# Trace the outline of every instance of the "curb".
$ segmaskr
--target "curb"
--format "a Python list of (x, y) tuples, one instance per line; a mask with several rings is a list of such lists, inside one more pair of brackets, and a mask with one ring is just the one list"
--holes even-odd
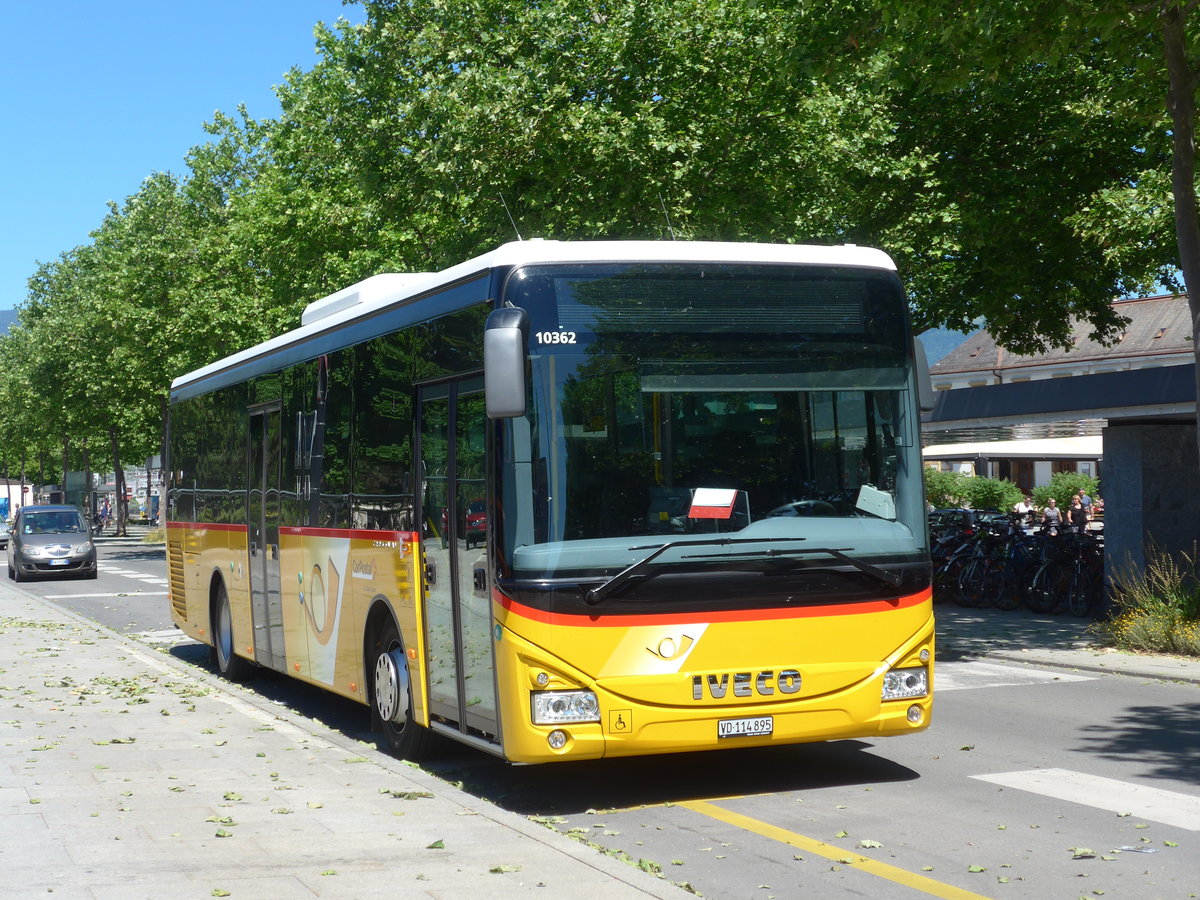
[[(1106, 675), (1117, 675), (1170, 682), (1200, 685), (1200, 661), (1179, 657), (1160, 656), (1142, 657), (1116, 650), (1075, 650), (1053, 651), (1023, 650), (991, 650), (978, 655), (983, 658)], [(1111, 663), (1102, 662), (1097, 658), (1111, 656)]]

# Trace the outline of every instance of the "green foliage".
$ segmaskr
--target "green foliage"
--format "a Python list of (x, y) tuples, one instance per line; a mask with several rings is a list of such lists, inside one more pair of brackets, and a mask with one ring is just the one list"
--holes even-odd
[(967, 502), (969, 488), (968, 484), (972, 479), (963, 473), (950, 471), (943, 471), (929, 466), (924, 472), (926, 497), (928, 501), (935, 508), (952, 508), (964, 506)]
[(998, 509), (1003, 511), (1011, 509), (1023, 496), (1020, 490), (1009, 481), (968, 475), (960, 472), (945, 471), (928, 466), (925, 471), (926, 500), (936, 508), (968, 507), (975, 509)]
[(1022, 499), (1023, 495), (1020, 489), (1010, 481), (983, 477), (968, 478), (968, 500), (973, 509), (993, 509), (1008, 511)]
[(1065, 512), (1071, 505), (1071, 500), (1081, 487), (1093, 501), (1099, 499), (1098, 481), (1095, 477), (1076, 472), (1060, 472), (1052, 475), (1050, 484), (1035, 487), (1031, 493), (1031, 498), (1036, 508), (1044, 508), (1051, 497), (1055, 499), (1059, 508)]
[(1095, 630), (1119, 648), (1132, 651), (1176, 653), (1200, 657), (1200, 573), (1197, 566), (1197, 551), (1194, 546), (1192, 552), (1174, 557), (1160, 550), (1149, 553), (1145, 568), (1141, 570), (1130, 568), (1114, 576), (1110, 589), (1115, 614), (1109, 620), (1095, 625)]
[[(214, 116), (206, 143), (187, 152), (183, 174), (153, 173), (124, 204), (114, 204), (86, 245), (67, 251), (34, 274), (16, 333), (0, 340), (0, 453), (9, 461), (60, 446), (106, 448), (110, 424), (131, 459), (156, 452), (170, 379), (295, 325), (306, 303), (375, 273), (440, 269), (511, 238), (680, 238), (876, 244), (894, 254), (911, 295), (916, 326), (970, 327), (981, 317), (1004, 346), (1024, 351), (1066, 341), (1073, 316), (1108, 338), (1120, 328), (1110, 297), (1175, 279), (1169, 131), (1165, 109), (1160, 9), (1152, 5), (1002, 2), (965, 7), (953, 0), (874, 0), (867, 2), (664, 0), (612, 4), (585, 0), (364, 0), (366, 24), (317, 28), (318, 63), (285, 77), (278, 120), (252, 120), (243, 109)], [(967, 491), (947, 488), (938, 499), (964, 503)]]

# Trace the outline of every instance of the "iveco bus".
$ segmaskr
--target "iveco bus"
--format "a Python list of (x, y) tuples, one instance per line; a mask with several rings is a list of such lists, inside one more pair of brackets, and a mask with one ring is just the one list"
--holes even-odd
[(919, 437), (919, 396), (926, 371), (914, 344), (900, 280), (884, 252), (861, 248), (740, 243), (527, 241), (512, 243), (438, 273), (376, 276), (310, 305), (297, 329), (176, 379), (170, 392), (168, 533), (171, 615), (184, 632), (211, 645), (219, 671), (235, 679), (255, 665), (283, 672), (368, 706), (386, 747), (416, 757), (435, 731), (514, 761), (538, 762), (914, 733), (930, 724), (934, 637)]

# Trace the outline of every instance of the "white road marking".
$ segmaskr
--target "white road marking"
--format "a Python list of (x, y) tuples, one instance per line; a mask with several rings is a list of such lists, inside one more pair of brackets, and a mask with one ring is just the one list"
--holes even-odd
[(975, 779), (1117, 813), (1128, 813), (1137, 817), (1193, 831), (1200, 831), (1200, 797), (1062, 769), (1053, 768), (971, 776)]
[(130, 578), (141, 581), (164, 585), (168, 584), (165, 576), (158, 575), (101, 564), (99, 568), (103, 572)]
[(980, 661), (963, 662), (938, 662), (935, 667), (934, 682), (934, 694), (946, 691), (968, 689), (1086, 681), (1095, 678), (1068, 672)]

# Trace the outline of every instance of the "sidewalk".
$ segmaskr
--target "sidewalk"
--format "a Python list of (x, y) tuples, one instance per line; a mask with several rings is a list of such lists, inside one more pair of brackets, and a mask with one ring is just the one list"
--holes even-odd
[(501, 900), (512, 897), (683, 897), (683, 890), (516, 814), (500, 809), (352, 738), (336, 733), (79, 617), (0, 582), (0, 894), (7, 898), (187, 898), (427, 897)]
[(1099, 673), (1120, 674), (1136, 677), (1200, 684), (1200, 660), (1152, 654), (1131, 654), (1101, 647), (1086, 629), (1091, 619), (1080, 619), (1064, 615), (1038, 616), (1026, 610), (966, 609), (949, 604), (938, 604), (935, 608), (938, 642), (938, 658), (942, 661), (985, 657), (989, 659)]
[[(131, 522), (126, 524), (126, 536), (116, 536), (112, 525), (107, 531), (93, 537), (98, 543), (112, 545), (142, 545), (146, 543), (145, 539), (148, 533), (152, 531), (162, 532), (157, 526), (151, 526), (138, 522)], [(161, 547), (161, 540), (157, 545)]]

